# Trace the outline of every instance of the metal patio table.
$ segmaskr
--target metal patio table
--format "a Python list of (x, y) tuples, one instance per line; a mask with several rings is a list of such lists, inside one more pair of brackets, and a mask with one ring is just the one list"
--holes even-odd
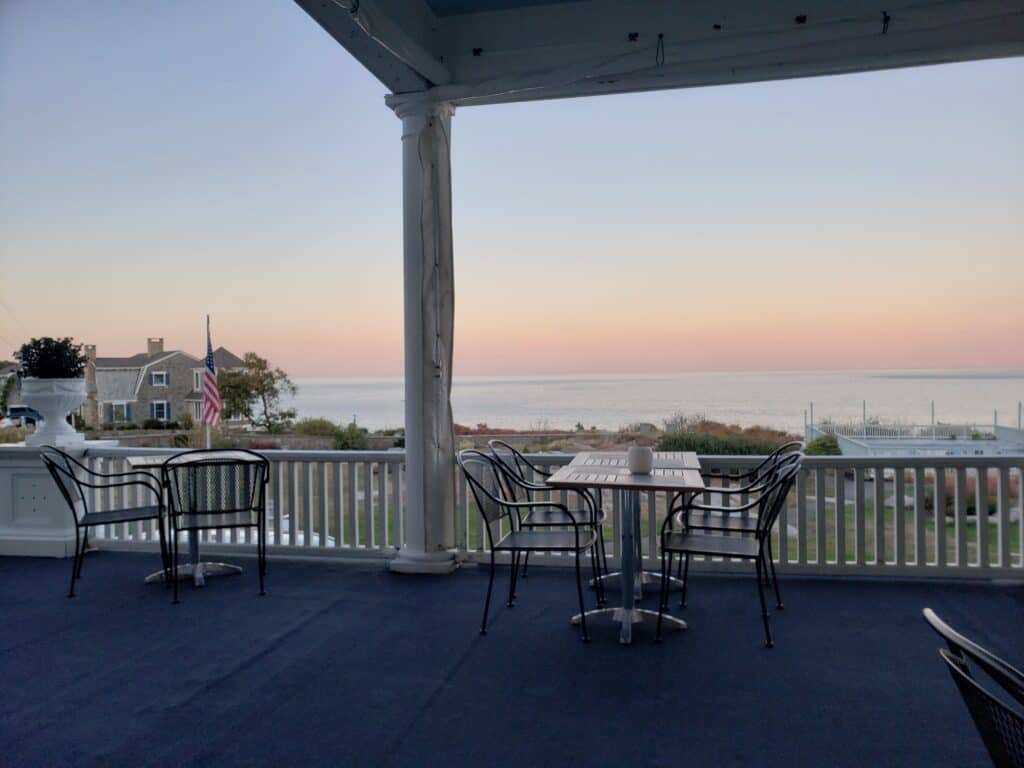
[[(622, 603), (620, 607), (595, 609), (586, 612), (587, 619), (608, 617), (620, 623), (620, 643), (629, 644), (632, 640), (632, 625), (644, 621), (657, 621), (658, 611), (636, 608), (635, 601), (641, 598), (645, 573), (637, 549), (640, 520), (640, 491), (656, 491), (701, 493), (705, 489), (696, 452), (654, 452), (654, 470), (648, 475), (633, 474), (628, 470), (627, 453), (623, 452), (585, 452), (577, 454), (570, 464), (560, 468), (544, 482), (554, 488), (611, 490), (620, 493), (621, 526), (619, 548)], [(662, 619), (667, 625), (682, 629), (687, 627), (685, 621), (666, 613)], [(571, 620), (578, 624), (581, 617), (578, 613)]]
[[(189, 530), (187, 534), (189, 550), (189, 562), (178, 567), (178, 581), (184, 581), (191, 578), (196, 587), (204, 586), (206, 576), (215, 576), (241, 574), (243, 570), (241, 566), (220, 562), (205, 562), (200, 560), (199, 546), (200, 542), (199, 531)], [(134, 468), (141, 469), (160, 470), (172, 456), (164, 455), (139, 455), (127, 457), (127, 463)], [(161, 582), (165, 580), (164, 570), (160, 570), (149, 575), (145, 579), (146, 583)], [(224, 452), (225, 458), (230, 458), (230, 452)]]

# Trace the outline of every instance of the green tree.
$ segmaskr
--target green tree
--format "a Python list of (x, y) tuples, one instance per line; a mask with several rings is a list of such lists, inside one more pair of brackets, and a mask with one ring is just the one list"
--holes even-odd
[(0, 416), (6, 413), (9, 403), (16, 381), (16, 377), (12, 375), (7, 377), (0, 384)]
[(282, 407), (282, 398), (294, 396), (298, 389), (282, 369), (271, 367), (268, 361), (255, 353), (245, 353), (242, 370), (236, 371), (226, 371), (218, 374), (218, 382), (224, 407), (224, 417), (229, 418), (245, 418), (270, 433), (280, 433), (289, 427), (296, 414), (296, 410)]

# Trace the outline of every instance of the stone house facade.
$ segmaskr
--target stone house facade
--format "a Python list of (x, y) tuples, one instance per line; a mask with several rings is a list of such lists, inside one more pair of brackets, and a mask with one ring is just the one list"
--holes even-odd
[[(87, 400), (81, 412), (87, 424), (96, 426), (132, 423), (142, 426), (149, 419), (165, 422), (180, 422), (189, 418), (198, 423), (201, 415), (203, 359), (179, 350), (165, 350), (163, 337), (147, 338), (147, 351), (126, 358), (98, 357), (94, 345), (85, 345), (85, 352), (90, 361), (86, 371)], [(240, 369), (243, 363), (238, 356), (221, 347), (213, 352), (217, 371)]]

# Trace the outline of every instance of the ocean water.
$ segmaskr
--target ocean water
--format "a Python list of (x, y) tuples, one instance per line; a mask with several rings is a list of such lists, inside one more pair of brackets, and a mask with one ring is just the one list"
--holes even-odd
[[(680, 411), (742, 426), (761, 425), (802, 432), (804, 416), (813, 401), (815, 420), (860, 421), (863, 401), (867, 401), (868, 415), (886, 422), (930, 424), (932, 400), (940, 422), (991, 424), (996, 410), (1000, 424), (1017, 425), (1019, 403), (1024, 399), (1024, 370), (971, 370), (953, 371), (880, 371), (702, 372), (634, 374), (467, 376), (454, 379), (452, 399), (455, 422), (468, 425), (484, 424), (519, 429), (572, 429), (576, 424), (611, 429), (644, 420), (661, 426), (664, 419)], [(346, 422), (354, 416), (361, 425), (373, 429), (402, 426), (404, 395), (401, 377), (382, 378), (297, 378), (299, 390), (294, 402), (300, 417), (319, 416)]]

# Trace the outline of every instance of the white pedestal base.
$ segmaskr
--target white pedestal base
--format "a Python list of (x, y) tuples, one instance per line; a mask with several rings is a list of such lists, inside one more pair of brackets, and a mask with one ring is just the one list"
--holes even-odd
[(393, 572), (411, 574), (448, 574), (453, 572), (460, 566), (456, 560), (454, 551), (444, 551), (430, 554), (412, 551), (407, 548), (402, 548), (397, 557), (389, 562), (388, 569)]

